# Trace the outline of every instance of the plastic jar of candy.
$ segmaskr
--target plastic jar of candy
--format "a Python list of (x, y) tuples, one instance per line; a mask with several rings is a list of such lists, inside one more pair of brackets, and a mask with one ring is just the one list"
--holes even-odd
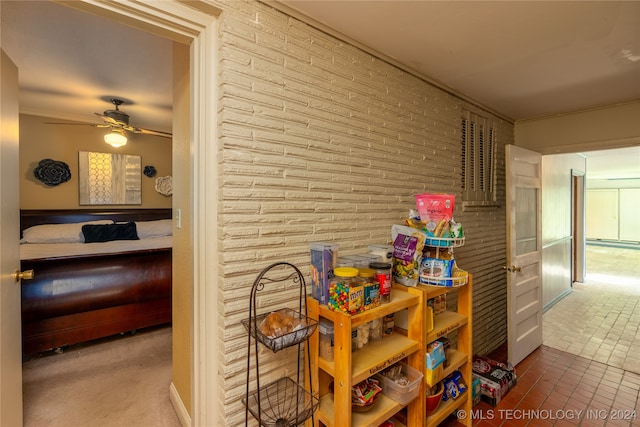
[(376, 307), (380, 305), (379, 290), (379, 284), (375, 278), (375, 270), (370, 268), (359, 268), (359, 277), (363, 285), (364, 289), (364, 310), (368, 310)]
[(358, 269), (350, 267), (339, 267), (334, 269), (334, 277), (331, 279), (329, 287), (329, 294), (328, 309), (336, 311), (340, 311), (351, 314), (355, 314), (364, 310), (364, 291), (363, 286), (358, 278)]
[(390, 302), (391, 288), (391, 270), (392, 266), (390, 263), (380, 262), (374, 262), (370, 264), (370, 268), (375, 270), (375, 277), (379, 284), (379, 290), (380, 302), (384, 304)]

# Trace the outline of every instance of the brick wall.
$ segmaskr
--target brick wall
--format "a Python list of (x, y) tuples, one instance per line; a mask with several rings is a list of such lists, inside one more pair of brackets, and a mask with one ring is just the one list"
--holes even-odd
[[(276, 261), (290, 261), (299, 267), (308, 278), (310, 241), (338, 242), (341, 254), (364, 252), (369, 244), (390, 243), (390, 225), (403, 222), (409, 210), (415, 206), (415, 195), (426, 191), (456, 193), (460, 198), (461, 172), (460, 118), (463, 107), (493, 117), (458, 98), (359, 49), (261, 3), (228, 1), (220, 20), (219, 125), (220, 215), (218, 219), (220, 256), (219, 263), (220, 312), (224, 314), (220, 339), (221, 383), (225, 396), (223, 404), (225, 425), (241, 425), (244, 421), (244, 409), (240, 402), (245, 392), (247, 337), (239, 321), (248, 316), (248, 299), (252, 282), (261, 269)], [(456, 250), (457, 263), (474, 275), (474, 351), (483, 355), (506, 340), (506, 280), (500, 268), (505, 262), (504, 145), (513, 142), (513, 124), (498, 119), (498, 207), (466, 208), (458, 200), (454, 215), (466, 230), (467, 246)], [(290, 372), (295, 351), (275, 353), (261, 352), (261, 381)], [(272, 307), (296, 306), (296, 294), (283, 290)], [(262, 309), (268, 311), (270, 300)]]

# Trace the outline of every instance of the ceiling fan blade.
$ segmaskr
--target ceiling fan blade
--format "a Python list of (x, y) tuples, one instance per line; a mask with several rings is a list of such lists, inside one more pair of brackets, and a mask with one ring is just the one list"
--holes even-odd
[(105, 124), (100, 124), (82, 123), (78, 123), (58, 122), (43, 122), (44, 124), (63, 125), (72, 125), (87, 126), (103, 128), (104, 127), (111, 127), (111, 125)]
[(102, 119), (102, 120), (111, 125), (116, 126), (122, 126), (122, 123), (121, 123), (114, 119), (108, 116), (98, 113), (93, 113), (96, 115)]
[(154, 130), (140, 128), (132, 127), (128, 127), (124, 128), (134, 133), (141, 134), (157, 136), (167, 138), (172, 138), (172, 134), (171, 133)]

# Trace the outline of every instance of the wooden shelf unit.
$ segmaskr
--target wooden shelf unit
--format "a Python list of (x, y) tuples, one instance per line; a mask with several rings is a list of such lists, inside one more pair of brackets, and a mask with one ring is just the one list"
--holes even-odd
[[(437, 339), (445, 336), (455, 331), (458, 333), (457, 348), (453, 349), (449, 355), (448, 364), (438, 379), (441, 380), (456, 370), (462, 373), (467, 390), (456, 399), (440, 403), (438, 409), (426, 418), (426, 427), (436, 426), (457, 410), (461, 409), (471, 414), (473, 403), (471, 386), (472, 382), (472, 358), (473, 354), (472, 341), (472, 277), (470, 273), (467, 285), (456, 287), (446, 287), (422, 285), (418, 285), (416, 289), (422, 292), (426, 307), (428, 300), (445, 293), (457, 292), (457, 312), (449, 311), (433, 316), (433, 329), (425, 331), (425, 337), (424, 342), (426, 355), (426, 345)], [(471, 416), (467, 416), (464, 420), (458, 421), (467, 426), (472, 426)], [(431, 311), (428, 306), (425, 316), (431, 316)], [(429, 386), (425, 382), (425, 387)]]
[[(317, 330), (309, 340), (311, 359), (310, 376), (314, 390), (319, 390), (320, 404), (316, 416), (316, 426), (341, 427), (364, 427), (377, 426), (393, 416), (406, 407), (406, 425), (410, 427), (423, 427), (425, 420), (425, 404), (424, 383), (421, 384), (417, 397), (406, 405), (398, 403), (384, 395), (380, 395), (374, 407), (366, 412), (351, 412), (351, 387), (369, 377), (400, 361), (404, 361), (414, 369), (424, 373), (425, 341), (424, 293), (418, 289), (394, 285), (392, 289), (391, 302), (355, 315), (329, 310), (326, 305), (321, 305), (311, 297), (307, 298), (308, 316), (314, 320), (327, 319), (334, 323), (334, 362), (329, 362), (319, 356), (319, 340)], [(407, 310), (408, 328), (406, 335), (395, 333), (378, 341), (371, 341), (362, 349), (351, 352), (351, 330), (359, 325), (405, 309)], [(334, 381), (334, 393), (330, 393), (329, 386), (330, 381)]]

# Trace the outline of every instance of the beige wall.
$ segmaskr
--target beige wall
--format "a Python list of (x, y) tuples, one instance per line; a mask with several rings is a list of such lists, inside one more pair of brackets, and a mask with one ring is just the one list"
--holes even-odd
[[(79, 206), (78, 168), (78, 151), (90, 151), (108, 153), (118, 153), (141, 156), (141, 166), (154, 165), (158, 176), (172, 175), (171, 152), (171, 141), (165, 138), (142, 135), (129, 135), (129, 141), (126, 146), (116, 149), (105, 143), (103, 137), (106, 129), (76, 125), (52, 125), (45, 122), (67, 122), (63, 120), (20, 114), (20, 209), (58, 209), (99, 208), (108, 206)], [(48, 158), (68, 163), (71, 173), (71, 179), (67, 182), (51, 187), (47, 186), (35, 178), (33, 172), (39, 161)], [(171, 197), (164, 196), (155, 191), (155, 179), (141, 175), (142, 205), (117, 206), (111, 205), (107, 207), (155, 208), (171, 208)]]
[(583, 156), (576, 154), (543, 155), (542, 160), (542, 263), (543, 304), (547, 309), (560, 298), (570, 291), (572, 284), (572, 241), (573, 237), (572, 220), (572, 170), (584, 174), (586, 170), (586, 160)]
[[(221, 425), (244, 425), (244, 408), (240, 401), (246, 391), (247, 335), (240, 322), (248, 316), (250, 286), (261, 269), (274, 262), (289, 261), (299, 267), (309, 278), (309, 242), (329, 240), (338, 244), (340, 255), (366, 251), (368, 244), (391, 242), (391, 225), (403, 222), (411, 208), (415, 207), (415, 195), (427, 191), (455, 193), (458, 197), (454, 215), (466, 227), (467, 245), (455, 250), (459, 265), (474, 274), (473, 344), (475, 353), (487, 353), (506, 340), (506, 281), (501, 266), (505, 263), (504, 144), (513, 144), (513, 125), (481, 111), (498, 122), (497, 181), (498, 207), (464, 208), (461, 198), (461, 109), (470, 107), (466, 102), (361, 50), (269, 7), (261, 2), (241, 2), (223, 1), (219, 27), (218, 110), (217, 122), (220, 137), (217, 143), (220, 188), (216, 199), (218, 215), (208, 221), (217, 224), (219, 258), (209, 260), (218, 263), (219, 278), (216, 284), (219, 297), (219, 366)], [(261, 380), (263, 384), (294, 369), (291, 352), (260, 352)], [(297, 304), (288, 294), (274, 294), (259, 307), (264, 310)]]
[(173, 204), (174, 217), (180, 212), (180, 228), (174, 220), (172, 273), (173, 279), (172, 318), (172, 381), (186, 411), (190, 413), (192, 408), (191, 393), (192, 348), (191, 337), (192, 337), (193, 289), (191, 250), (192, 246), (190, 239), (191, 219), (191, 184), (189, 179), (192, 174), (190, 164), (189, 111), (189, 47), (175, 43), (173, 53), (173, 77), (174, 81), (173, 92), (173, 109), (181, 114), (174, 114), (173, 133), (174, 137), (173, 152), (174, 187)]
[(640, 145), (640, 100), (638, 101), (568, 114), (536, 119), (520, 121), (515, 124), (516, 145), (545, 154), (568, 153), (616, 148)]

